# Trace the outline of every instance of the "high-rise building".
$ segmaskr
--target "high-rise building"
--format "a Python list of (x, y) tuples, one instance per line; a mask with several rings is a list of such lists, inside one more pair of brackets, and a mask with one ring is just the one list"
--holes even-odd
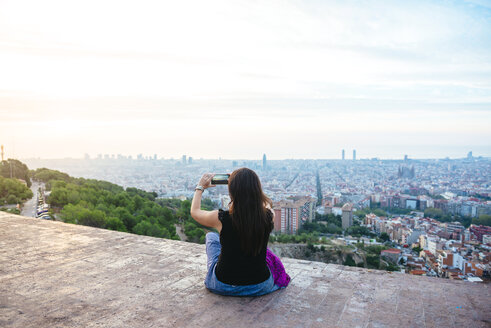
[(415, 176), (415, 169), (413, 164), (411, 167), (410, 167), (404, 164), (405, 165), (401, 165), (398, 169), (398, 177), (401, 178), (414, 178)]
[(352, 210), (353, 208), (351, 204), (349, 203), (347, 203), (343, 205), (342, 210), (342, 228), (345, 229), (353, 225), (353, 215)]
[(404, 161), (408, 161), (408, 155), (404, 155)]
[(474, 158), (473, 157), (472, 151), (469, 151), (468, 155), (467, 153), (467, 158), (470, 159)]
[(194, 159), (190, 156), (188, 159), (188, 164), (192, 164), (193, 160)]
[(263, 169), (266, 169), (267, 167), (267, 163), (266, 154), (263, 154)]
[(353, 160), (356, 160), (356, 151), (354, 148), (353, 153)]
[(315, 198), (297, 196), (299, 197), (293, 197), (274, 204), (275, 218), (275, 222), (274, 231), (291, 234), (295, 234), (301, 226), (303, 222), (311, 222), (313, 217), (315, 214)]
[(342, 160), (345, 160), (345, 151), (346, 150), (342, 149)]
[(300, 228), (299, 221), (299, 208), (293, 206), (291, 205), (286, 205), (281, 207), (280, 213), (280, 223), (281, 221), (280, 229), (282, 233), (289, 233), (294, 234)]
[(186, 164), (187, 160), (187, 159), (186, 155), (182, 155), (182, 164)]

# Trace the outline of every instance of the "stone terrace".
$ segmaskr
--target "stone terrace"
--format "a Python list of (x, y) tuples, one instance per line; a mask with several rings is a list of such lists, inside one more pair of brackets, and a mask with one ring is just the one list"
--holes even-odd
[(255, 298), (237, 298), (214, 295), (205, 289), (203, 282), (206, 271), (205, 247), (201, 245), (142, 236), (0, 213), (0, 327), (7, 327), (428, 327), (491, 327), (491, 297), (489, 285), (389, 273), (322, 263), (283, 259), (286, 268), (292, 279), (290, 286), (267, 296)]

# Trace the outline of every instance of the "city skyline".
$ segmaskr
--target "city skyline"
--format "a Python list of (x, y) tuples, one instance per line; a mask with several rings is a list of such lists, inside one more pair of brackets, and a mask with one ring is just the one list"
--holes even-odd
[[(342, 151), (347, 149), (342, 149), (338, 157), (316, 157), (312, 158), (298, 157), (273, 158), (264, 153), (256, 157), (201, 157), (191, 154), (178, 154), (174, 156), (160, 154), (156, 152), (140, 153), (121, 153), (109, 152), (93, 154), (85, 153), (74, 156), (58, 157), (16, 157), (14, 152), (3, 152), (4, 159), (10, 158), (29, 159), (44, 159), (48, 160), (55, 159), (66, 159), (111, 160), (126, 159), (139, 160), (170, 160), (183, 161), (184, 155), (195, 160), (229, 160), (264, 161), (264, 156), (267, 155), (269, 160), (275, 160), (279, 161), (286, 160), (339, 160), (348, 162), (355, 160), (371, 160), (375, 159), (380, 160), (427, 160), (450, 159), (452, 160), (469, 159), (469, 153), (471, 158), (482, 158), (489, 159), (489, 156), (485, 156), (472, 150), (463, 153), (455, 152), (455, 156), (431, 157), (414, 157), (402, 152), (400, 156), (389, 156), (387, 157), (373, 156), (365, 152), (363, 157), (356, 155), (356, 158), (350, 157), (346, 157)], [(357, 153), (359, 150), (351, 149)]]
[(478, 156), (491, 156), (491, 20), (491, 5), (481, 1), (444, 2), (440, 1), (389, 2), (375, 1), (368, 4), (347, 1), (250, 3), (238, 1), (167, 3), (144, 1), (137, 6), (109, 0), (76, 4), (70, 2), (2, 1), (0, 7), (0, 143), (5, 145), (7, 152), (19, 158), (39, 157), (50, 158), (79, 157), (86, 153), (156, 154), (175, 158), (186, 152), (195, 158), (256, 158), (266, 152), (271, 159), (296, 158), (339, 158), (340, 149), (357, 149), (357, 158), (399, 158), (405, 154), (412, 158), (464, 157), (471, 150)]

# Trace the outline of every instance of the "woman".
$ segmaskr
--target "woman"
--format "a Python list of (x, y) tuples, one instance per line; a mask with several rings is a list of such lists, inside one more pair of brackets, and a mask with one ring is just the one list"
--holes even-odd
[(228, 183), (229, 194), (231, 199), (230, 209), (226, 211), (220, 210), (209, 211), (201, 210), (201, 197), (204, 190), (210, 187), (213, 174), (204, 174), (196, 188), (191, 207), (191, 216), (199, 223), (205, 226), (216, 229), (219, 233), (211, 232), (207, 233), (206, 238), (207, 265), (208, 271), (205, 281), (205, 286), (212, 292), (223, 295), (240, 296), (258, 296), (272, 292), (280, 288), (274, 281), (266, 262), (266, 254), (269, 235), (273, 228), (273, 219), (274, 213), (271, 208), (272, 202), (262, 191), (260, 180), (254, 171), (246, 168), (242, 168), (234, 171), (230, 176)]

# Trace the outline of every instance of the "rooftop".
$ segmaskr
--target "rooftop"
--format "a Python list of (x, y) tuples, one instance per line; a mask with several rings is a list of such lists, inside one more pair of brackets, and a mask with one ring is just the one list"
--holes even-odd
[(352, 211), (353, 207), (353, 205), (349, 203), (347, 203), (343, 205), (342, 208), (343, 211)]
[(205, 289), (203, 282), (206, 271), (206, 259), (204, 245), (161, 239), (0, 213), (0, 327), (245, 327), (489, 327), (491, 323), (491, 292), (488, 284), (464, 282), (394, 273), (284, 258), (283, 262), (292, 279), (290, 286), (272, 294), (256, 298), (237, 298), (214, 295)]

